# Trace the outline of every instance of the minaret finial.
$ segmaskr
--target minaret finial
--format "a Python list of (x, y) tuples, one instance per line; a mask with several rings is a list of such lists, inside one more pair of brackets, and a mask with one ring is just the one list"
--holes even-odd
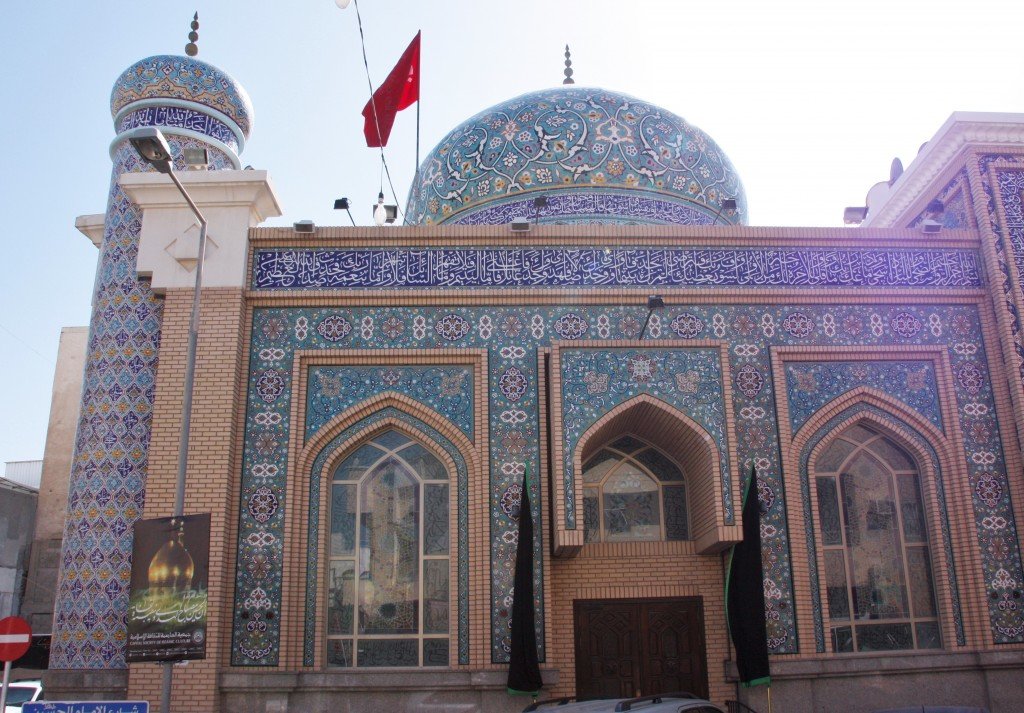
[(563, 81), (563, 85), (570, 85), (575, 83), (572, 77), (573, 73), (571, 56), (568, 43), (565, 48), (565, 68), (564, 72), (565, 78)]
[(185, 47), (185, 52), (190, 57), (195, 57), (198, 53), (198, 47), (196, 43), (199, 36), (197, 31), (199, 27), (198, 16), (198, 12), (196, 12), (191, 23), (191, 31), (188, 36), (189, 42)]

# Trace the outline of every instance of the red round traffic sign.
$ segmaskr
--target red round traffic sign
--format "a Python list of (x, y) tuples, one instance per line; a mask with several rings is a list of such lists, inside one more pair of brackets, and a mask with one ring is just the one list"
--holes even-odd
[(31, 643), (31, 628), (27, 621), (19, 617), (12, 617), (0, 618), (0, 662), (12, 662), (22, 657), (29, 650)]

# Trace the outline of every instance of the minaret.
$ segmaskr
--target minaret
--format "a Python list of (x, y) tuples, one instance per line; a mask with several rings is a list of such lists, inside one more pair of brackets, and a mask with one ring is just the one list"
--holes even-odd
[(113, 167), (94, 291), (81, 411), (71, 475), (50, 661), (51, 669), (125, 669), (125, 617), (127, 611), (133, 524), (142, 515), (145, 501), (155, 377), (161, 333), (163, 303), (135, 273), (142, 214), (118, 183), (122, 173), (152, 170), (125, 140), (126, 131), (142, 126), (158, 126), (170, 142), (177, 170), (185, 170), (182, 149), (203, 147), (208, 153), (208, 170), (241, 168), (238, 156), (251, 129), (252, 107), (245, 90), (222, 70), (196, 59), (199, 21), (194, 17), (185, 56), (158, 55), (136, 62), (117, 79), (110, 98), (116, 135), (109, 148)]

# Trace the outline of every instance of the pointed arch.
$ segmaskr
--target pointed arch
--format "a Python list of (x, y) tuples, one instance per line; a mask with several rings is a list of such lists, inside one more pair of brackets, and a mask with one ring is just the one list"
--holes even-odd
[[(792, 442), (793, 447), (802, 450), (803, 446), (817, 434), (825, 423), (833, 420), (836, 416), (858, 405), (869, 405), (905, 424), (908, 428), (926, 438), (933, 447), (945, 451), (953, 447), (950, 440), (944, 432), (916, 410), (904, 402), (879, 389), (866, 386), (859, 386), (838, 396), (824, 405), (804, 423), (794, 436)], [(948, 458), (952, 453), (944, 453)], [(907, 437), (912, 434), (908, 430)]]
[(297, 472), (302, 472), (310, 467), (324, 446), (345, 430), (376, 413), (389, 408), (402, 412), (436, 429), (457, 447), (473, 465), (477, 465), (474, 445), (464, 433), (452, 422), (418, 401), (396, 391), (388, 390), (353, 405), (330, 419), (303, 445), (296, 459)]
[(906, 403), (872, 387), (858, 387), (839, 396), (826, 404), (799, 429), (787, 450), (786, 492), (802, 494), (801, 500), (787, 499), (787, 516), (793, 532), (805, 531), (807, 561), (794, 569), (806, 572), (811, 585), (810, 589), (813, 632), (817, 652), (828, 651), (825, 633), (828, 629), (826, 581), (818, 574), (825, 571), (824, 554), (820, 545), (818, 491), (811, 469), (816, 460), (842, 433), (857, 425), (867, 425), (908, 452), (918, 467), (922, 501), (924, 505), (934, 585), (943, 640), (964, 645), (964, 636), (960, 602), (956, 578), (944, 479), (965, 476), (962, 460), (957, 458), (955, 440)]
[[(687, 493), (692, 524), (691, 531), (697, 553), (704, 554), (720, 551), (743, 537), (736, 526), (726, 525), (722, 482), (728, 482), (735, 491), (734, 479), (723, 473), (723, 459), (714, 438), (699, 424), (678, 409), (648, 394), (640, 394), (612, 408), (583, 433), (573, 454), (574, 492), (583, 494), (582, 464), (602, 446), (620, 435), (634, 434), (666, 453), (681, 465), (686, 475)], [(737, 501), (738, 493), (734, 491), (732, 500)]]
[(468, 533), (468, 481), (479, 474), (481, 459), (478, 449), (456, 425), (420, 402), (394, 391), (386, 391), (353, 405), (330, 419), (299, 450), (290, 469), (296, 500), (288, 515), (287, 541), (294, 543), (296, 556), (291, 558), (292, 565), (285, 568), (284, 587), (285, 602), (282, 636), (303, 637), (302, 665), (311, 666), (322, 663), (321, 653), (326, 647), (323, 624), (326, 596), (320, 575), (326, 552), (325, 538), (321, 536), (329, 526), (321, 482), (357, 446), (389, 430), (396, 430), (419, 443), (439, 459), (453, 477), (449, 495), (449, 513), (453, 520), (452, 534), (451, 581), (459, 583), (452, 590), (458, 616), (450, 622), (453, 644), (457, 635), (459, 663), (468, 663), (468, 567), (465, 557), (456, 556), (462, 552), (469, 553)]

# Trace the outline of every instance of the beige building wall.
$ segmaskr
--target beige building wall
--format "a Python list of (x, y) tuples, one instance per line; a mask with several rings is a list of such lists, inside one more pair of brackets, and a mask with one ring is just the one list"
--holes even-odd
[(39, 492), (35, 530), (25, 595), (20, 614), (28, 620), (35, 634), (49, 634), (52, 630), (53, 612), (65, 515), (67, 508), (69, 479), (80, 406), (88, 335), (88, 327), (63, 327), (61, 332), (53, 383), (50, 411)]

